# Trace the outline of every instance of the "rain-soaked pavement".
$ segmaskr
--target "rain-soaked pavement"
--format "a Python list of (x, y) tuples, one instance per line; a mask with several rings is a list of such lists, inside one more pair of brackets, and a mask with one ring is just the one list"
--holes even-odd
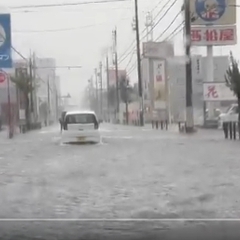
[[(149, 126), (142, 128), (102, 124), (101, 129), (102, 143), (95, 145), (64, 145), (60, 143), (59, 125), (17, 136), (12, 140), (8, 140), (4, 134), (0, 134), (0, 206), (0, 218), (17, 219), (87, 219), (125, 219), (200, 218), (239, 218), (240, 214), (239, 198), (240, 188), (240, 152), (239, 141), (226, 141), (221, 131), (201, 130), (195, 134), (188, 136), (178, 133), (174, 127), (168, 131), (152, 130)], [(137, 228), (143, 231), (143, 227), (136, 223), (128, 223), (124, 228)], [(146, 222), (144, 226), (151, 226), (151, 233), (155, 225)], [(169, 222), (161, 224), (166, 231)], [(5, 222), (0, 227), (7, 229)], [(114, 223), (122, 226), (119, 230), (124, 229), (123, 224)], [(58, 229), (64, 229), (58, 225)], [(68, 223), (73, 227), (73, 223)]]

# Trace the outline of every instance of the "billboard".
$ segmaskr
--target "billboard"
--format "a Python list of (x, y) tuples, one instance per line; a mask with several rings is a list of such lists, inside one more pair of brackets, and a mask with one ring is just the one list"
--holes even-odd
[(12, 64), (11, 45), (11, 18), (10, 14), (0, 14), (0, 68), (12, 68)]
[(166, 107), (167, 94), (166, 93), (166, 82), (165, 65), (165, 61), (163, 60), (157, 60), (153, 62), (154, 76), (154, 108), (157, 109), (165, 109)]
[[(110, 69), (108, 70), (109, 76), (109, 85), (110, 87), (115, 86), (116, 86), (116, 73), (115, 69)], [(118, 70), (118, 79), (121, 79), (121, 77), (126, 77), (127, 75), (127, 74), (126, 70)]]
[(195, 20), (195, 21), (192, 22), (192, 25), (231, 25), (236, 24), (236, 0), (190, 0), (190, 9), (191, 13)]
[(143, 45), (143, 57), (146, 58), (165, 58), (169, 57), (174, 56), (174, 47), (172, 43), (170, 42), (144, 42)]
[(230, 101), (235, 100), (237, 99), (233, 92), (234, 91), (231, 91), (229, 87), (227, 87), (225, 83), (212, 83), (208, 82), (210, 83), (204, 83), (203, 85), (203, 89), (204, 101)]
[(230, 26), (195, 26), (191, 28), (191, 39), (192, 45), (197, 46), (209, 46), (207, 45), (214, 46), (233, 45), (237, 44), (237, 29), (235, 25)]

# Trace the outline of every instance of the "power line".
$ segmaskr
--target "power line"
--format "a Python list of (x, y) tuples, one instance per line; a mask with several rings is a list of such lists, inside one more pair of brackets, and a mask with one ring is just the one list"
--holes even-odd
[(171, 39), (183, 30), (184, 26), (183, 25), (185, 21), (184, 21), (173, 30), (175, 31), (171, 31), (173, 32), (164, 40), (167, 41), (165, 40), (170, 40)]
[(77, 66), (71, 65), (73, 66), (61, 66), (47, 67), (49, 66), (43, 67), (37, 67), (34, 69), (78, 69), (83, 67), (81, 66)]
[[(170, 40), (171, 39), (179, 33), (184, 29), (184, 26), (185, 20), (183, 20), (182, 23), (177, 26), (165, 40), (166, 42), (166, 40)], [(194, 20), (198, 19), (198, 17), (192, 16), (192, 21), (196, 21)], [(181, 11), (179, 12), (182, 12), (182, 8)]]
[[(52, 10), (45, 12), (47, 11), (37, 10), (20, 10), (22, 9), (17, 10), (17, 9), (11, 12), (11, 14), (15, 14), (30, 13), (30, 14), (33, 13), (45, 13), (43, 14), (49, 13), (51, 14), (56, 12), (59, 13), (74, 13), (78, 12), (77, 13), (85, 11), (81, 8), (77, 8), (71, 9), (73, 8), (67, 9), (62, 8), (64, 9), (59, 9), (56, 11), (50, 11)], [(115, 11), (122, 10), (131, 10), (131, 7), (115, 7), (113, 8), (101, 8), (100, 11), (111, 10), (117, 10)]]
[[(108, 24), (110, 22), (104, 22), (106, 23), (97, 24), (93, 24), (79, 27), (71, 28), (54, 29), (38, 30), (13, 30), (14, 33), (40, 33), (55, 32), (53, 33), (58, 32), (63, 32), (67, 31), (78, 30), (92, 27), (96, 27), (102, 25)], [(123, 18), (120, 20), (128, 20), (128, 18)]]
[(135, 51), (133, 51), (129, 61), (126, 67), (126, 69), (127, 69), (131, 62), (133, 58)]
[[(184, 24), (185, 21), (182, 21), (181, 24), (178, 25), (170, 34), (164, 41), (172, 39), (172, 38), (181, 32), (184, 28), (183, 24)], [(166, 28), (162, 34), (160, 34), (160, 35), (156, 40), (156, 41), (160, 39), (158, 38), (161, 38), (165, 32), (169, 29), (176, 20), (181, 13), (183, 11), (180, 11), (174, 18), (171, 22)], [(136, 68), (136, 61), (135, 64), (133, 64), (128, 73), (129, 74), (131, 74)], [(233, 5), (236, 7), (240, 7), (240, 4), (239, 6), (237, 5)], [(176, 2), (172, 3), (175, 4), (175, 3)]]
[[(127, 54), (127, 57), (125, 54), (130, 50), (131, 51), (133, 51), (129, 49), (132, 49), (132, 44), (133, 46), (135, 42), (135, 38), (130, 45), (119, 58), (119, 62), (120, 60), (119, 64), (125, 60), (131, 53), (131, 52)], [(168, 0), (167, 1), (162, 8), (158, 12), (153, 19), (154, 22), (156, 19), (162, 12), (165, 8), (169, 2)], [(162, 4), (163, 0), (159, 2), (151, 11), (152, 13), (156, 8), (157, 7), (160, 5), (161, 2)], [(147, 30), (145, 27), (144, 30), (140, 33), (143, 34), (145, 34), (143, 33)], [(142, 37), (141, 40), (142, 41), (146, 36), (146, 35)], [(123, 60), (122, 57), (124, 56), (125, 55), (125, 56)]]
[[(154, 29), (162, 20), (167, 14), (175, 4), (176, 4), (177, 0), (173, 0), (175, 1), (173, 2), (172, 3), (165, 12), (161, 18), (159, 18), (159, 19), (154, 25), (151, 30), (152, 32)], [(161, 9), (156, 16), (156, 17), (160, 15), (163, 10), (167, 5), (169, 2), (167, 1), (165, 5)], [(125, 60), (131, 53), (131, 52), (127, 54), (127, 56), (126, 54), (124, 58), (120, 60), (119, 64)], [(146, 36), (145, 34), (141, 39), (140, 41), (142, 41)], [(134, 40), (130, 47), (131, 49), (131, 47), (135, 41), (136, 40)], [(126, 50), (123, 55), (128, 51), (129, 50)], [(144, 33), (146, 29), (146, 27), (143, 32), (141, 33)], [(132, 51), (135, 49), (131, 50)], [(155, 21), (155, 18), (154, 19)]]
[(136, 69), (137, 65), (137, 60), (130, 68), (128, 72), (128, 76)]
[[(164, 41), (169, 40), (170, 40), (175, 36), (182, 31), (184, 27), (183, 25), (184, 21), (179, 25), (178, 25)], [(136, 63), (138, 62), (135, 62), (130, 68), (128, 72), (128, 76), (129, 75), (136, 69)]]
[(120, 64), (129, 56), (135, 52), (135, 48), (133, 49), (129, 52), (127, 53), (129, 54), (125, 55), (125, 57), (121, 59), (118, 63), (119, 64)]
[(50, 4), (34, 5), (27, 5), (11, 7), (11, 9), (16, 9), (33, 8), (43, 8), (54, 7), (58, 7), (75, 6), (81, 5), (98, 4), (110, 3), (123, 2), (128, 2), (131, 0), (104, 0), (100, 1), (96, 1), (82, 2), (70, 3), (54, 4)]
[[(163, 1), (164, 0), (162, 0), (158, 2), (158, 4), (154, 6), (154, 7), (150, 12), (152, 13)], [(164, 7), (163, 6), (163, 8), (164, 8)]]
[(177, 0), (173, 0), (175, 1), (170, 5), (161, 18), (159, 18), (159, 19), (154, 25), (151, 30), (152, 31), (162, 20), (172, 8), (175, 4), (176, 4)]
[(164, 34), (173, 24), (179, 16), (181, 13), (181, 11), (179, 11), (177, 15), (176, 13), (176, 15), (172, 21), (170, 23), (165, 29), (157, 38), (155, 41), (158, 41)]

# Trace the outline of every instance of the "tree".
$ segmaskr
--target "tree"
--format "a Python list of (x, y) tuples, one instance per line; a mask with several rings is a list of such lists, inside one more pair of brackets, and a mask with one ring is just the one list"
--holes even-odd
[(120, 83), (119, 85), (120, 91), (120, 95), (122, 102), (126, 103), (127, 101), (128, 103), (132, 101), (131, 97), (134, 93), (134, 89), (129, 83), (129, 79), (126, 77), (122, 76), (120, 79)]
[[(233, 92), (237, 98), (238, 102), (238, 120), (240, 123), (240, 73), (238, 65), (238, 63), (234, 57), (233, 56), (232, 52), (230, 52), (230, 64), (226, 72), (225, 79), (227, 87), (229, 87), (232, 92), (233, 90)], [(240, 129), (239, 130), (240, 132)]]
[(26, 126), (29, 131), (31, 123), (30, 116), (30, 99), (29, 94), (33, 92), (34, 90), (33, 83), (32, 85), (32, 80), (29, 74), (20, 74), (19, 76), (11, 77), (11, 81), (15, 84), (18, 90), (23, 94), (25, 102), (25, 110)]
[(127, 101), (128, 103), (128, 89), (129, 83), (128, 79), (124, 76), (123, 75), (120, 79), (119, 83), (120, 95), (122, 102), (126, 103)]

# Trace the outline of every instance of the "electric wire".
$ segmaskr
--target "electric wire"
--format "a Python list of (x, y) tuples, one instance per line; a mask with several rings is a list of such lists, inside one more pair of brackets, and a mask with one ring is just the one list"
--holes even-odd
[[(131, 53), (127, 53), (131, 48), (132, 49), (133, 46), (136, 40), (134, 39), (131, 43), (129, 47), (124, 51), (125, 52), (121, 54), (118, 60), (119, 62), (119, 64), (125, 60)], [(156, 16), (153, 20), (154, 22), (155, 18), (156, 18), (160, 15), (165, 6), (167, 5), (168, 1), (167, 2), (156, 15)], [(155, 10), (157, 6), (161, 5), (159, 4), (163, 2), (163, 0), (159, 2), (151, 11), (152, 13), (154, 9)], [(145, 27), (141, 33), (141, 34), (145, 34), (143, 33), (147, 30), (146, 29)], [(126, 55), (128, 56), (124, 56), (126, 53), (128, 54)], [(124, 57), (124, 59), (121, 58)]]
[[(174, 0), (171, 5), (170, 5), (162, 16), (162, 17), (158, 19), (158, 20), (153, 26), (151, 29), (152, 32), (155, 28), (162, 20), (172, 8), (175, 4), (176, 4), (177, 0)], [(126, 50), (123, 55), (127, 52), (128, 52), (127, 56), (126, 54), (125, 57), (119, 60), (119, 64), (123, 62), (123, 61), (132, 53), (127, 51), (129, 50)], [(167, 0), (167, 2), (159, 12), (157, 15), (157, 16), (160, 15), (162, 11), (169, 2)], [(145, 36), (141, 37), (140, 41), (141, 41), (148, 35), (143, 35)], [(135, 51), (135, 46), (134, 48), (130, 51)], [(135, 39), (131, 45), (132, 46), (135, 41)], [(146, 28), (145, 28), (143, 32), (145, 32)]]
[(100, 1), (96, 1), (82, 2), (68, 3), (64, 3), (60, 4), (60, 3), (53, 4), (49, 4), (33, 5), (25, 5), (12, 7), (9, 9), (18, 9), (35, 8), (41, 8), (58, 7), (75, 6), (82, 5), (99, 4), (111, 3), (124, 2), (130, 2), (130, 0), (104, 0)]
[(179, 11), (174, 18), (170, 23), (161, 34), (157, 37), (155, 41), (158, 41), (167, 31), (173, 24), (179, 16), (181, 13), (181, 11)]
[[(169, 35), (164, 41), (169, 40), (170, 40), (175, 36), (182, 31), (184, 27), (183, 26), (184, 21), (176, 27)], [(128, 76), (129, 75), (136, 69), (137, 60), (130, 68), (128, 72)]]
[[(52, 33), (59, 32), (63, 32), (67, 31), (78, 30), (92, 27), (96, 27), (102, 25), (108, 24), (108, 22), (104, 22), (106, 23), (94, 24), (88, 25), (72, 28), (66, 28), (54, 29), (38, 30), (13, 30), (13, 33), (44, 33), (51, 32), (49, 33), (54, 32)], [(123, 18), (120, 20), (128, 20), (128, 18)]]

